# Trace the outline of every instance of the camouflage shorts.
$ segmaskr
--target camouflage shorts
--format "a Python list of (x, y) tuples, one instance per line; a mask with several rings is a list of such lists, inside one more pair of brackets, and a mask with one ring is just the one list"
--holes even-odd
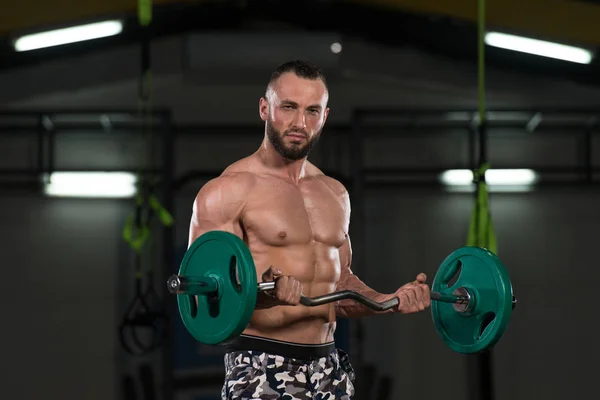
[(301, 360), (258, 351), (234, 351), (225, 354), (225, 383), (222, 389), (222, 400), (236, 400), (257, 399), (272, 400), (276, 399), (287, 400), (350, 400), (354, 394), (354, 373), (345, 353), (340, 350), (334, 350), (329, 355), (311, 360)]

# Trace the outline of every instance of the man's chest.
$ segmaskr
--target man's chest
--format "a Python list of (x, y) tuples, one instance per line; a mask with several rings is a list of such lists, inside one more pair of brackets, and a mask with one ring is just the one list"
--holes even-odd
[(292, 185), (285, 182), (274, 182), (264, 183), (251, 193), (248, 198), (243, 220), (244, 227), (256, 235), (264, 242), (275, 245), (297, 244), (307, 243), (313, 240), (337, 247), (341, 246), (346, 238), (349, 214), (341, 199), (325, 184), (316, 180), (311, 181), (297, 185)]

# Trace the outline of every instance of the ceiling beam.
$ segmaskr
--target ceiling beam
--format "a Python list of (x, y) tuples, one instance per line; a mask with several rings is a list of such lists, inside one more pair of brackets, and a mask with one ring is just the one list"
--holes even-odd
[[(489, 28), (565, 43), (593, 46), (600, 45), (600, 30), (597, 25), (600, 20), (600, 6), (589, 3), (567, 0), (486, 0), (486, 24)], [(345, 0), (350, 3), (422, 13), (451, 17), (472, 22), (477, 22), (477, 2), (472, 0), (437, 1), (433, 0)]]
[[(130, 14), (135, 14), (137, 9), (137, 0), (113, 0), (91, 1), (56, 0), (51, 1), (41, 0), (22, 0), (17, 2), (13, 2), (10, 7), (0, 14), (0, 36), (21, 34), (25, 32), (76, 23), (83, 21), (118, 17)], [(154, 5), (158, 6), (171, 4), (194, 3), (201, 3), (205, 0), (152, 0)]]
[[(569, 43), (595, 46), (600, 44), (600, 30), (597, 25), (600, 20), (600, 6), (591, 3), (567, 0), (486, 0), (486, 24), (491, 28)], [(14, 3), (11, 8), (0, 14), (0, 36), (13, 35), (46, 27), (52, 27), (88, 20), (134, 14), (137, 7), (137, 0), (74, 1), (68, 0), (55, 0), (51, 2), (43, 0), (22, 0)], [(437, 1), (433, 0), (345, 0), (345, 2), (354, 4), (451, 17), (477, 23), (477, 2), (472, 0)], [(167, 5), (211, 3), (211, 0), (152, 0), (155, 6)]]

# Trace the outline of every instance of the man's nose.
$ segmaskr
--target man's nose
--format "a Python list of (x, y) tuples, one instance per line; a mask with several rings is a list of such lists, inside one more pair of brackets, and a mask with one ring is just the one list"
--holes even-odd
[(298, 110), (293, 121), (293, 124), (294, 128), (300, 129), (304, 129), (306, 126), (306, 121), (304, 113), (300, 110)]

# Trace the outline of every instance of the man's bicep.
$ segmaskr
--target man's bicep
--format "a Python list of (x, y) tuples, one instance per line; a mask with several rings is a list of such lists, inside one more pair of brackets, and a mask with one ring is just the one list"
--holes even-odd
[(233, 219), (229, 221), (221, 222), (216, 221), (210, 218), (203, 218), (202, 214), (198, 215), (193, 213), (190, 223), (189, 232), (189, 241), (188, 246), (192, 244), (198, 237), (207, 232), (216, 230), (225, 231), (236, 234), (241, 238), (243, 237), (243, 233), (239, 221)]
[(242, 237), (243, 233), (240, 223), (241, 214), (243, 206), (243, 202), (241, 198), (237, 198), (229, 186), (234, 183), (226, 179), (218, 178), (207, 183), (198, 193), (194, 201), (190, 226), (188, 247), (196, 238), (209, 231), (218, 230), (230, 232)]

